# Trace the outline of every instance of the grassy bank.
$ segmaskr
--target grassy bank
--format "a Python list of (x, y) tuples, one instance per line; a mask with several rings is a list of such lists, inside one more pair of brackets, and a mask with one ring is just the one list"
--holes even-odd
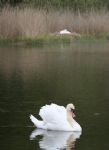
[(66, 43), (70, 44), (74, 42), (98, 42), (96, 41), (102, 42), (109, 41), (109, 34), (102, 34), (98, 36), (92, 35), (82, 35), (81, 38), (76, 37), (78, 38), (76, 38), (71, 36), (62, 36), (52, 35), (48, 34), (50, 35), (45, 35), (39, 36), (32, 38), (1, 38), (0, 41), (0, 46), (4, 46), (2, 47), (7, 46), (29, 46), (31, 47), (40, 45), (38, 46), (42, 46), (46, 44), (52, 45), (53, 43), (53, 45), (56, 44), (68, 44)]
[(47, 12), (43, 10), (34, 9), (30, 8), (18, 9), (20, 8), (12, 8), (9, 7), (2, 9), (0, 13), (0, 41), (30, 41), (43, 41), (46, 37), (46, 40), (51, 40), (55, 39), (53, 40), (73, 39), (70, 37), (60, 37), (55, 36), (56, 32), (58, 32), (63, 29), (67, 29), (72, 32), (76, 32), (84, 36), (81, 37), (86, 37), (82, 39), (91, 37), (93, 40), (93, 38), (106, 37), (106, 39), (108, 39), (109, 31), (109, 12), (105, 11), (98, 11), (100, 12), (91, 11), (86, 13), (76, 12), (75, 13), (71, 11), (67, 10), (62, 11), (64, 10), (57, 11), (51, 10)]

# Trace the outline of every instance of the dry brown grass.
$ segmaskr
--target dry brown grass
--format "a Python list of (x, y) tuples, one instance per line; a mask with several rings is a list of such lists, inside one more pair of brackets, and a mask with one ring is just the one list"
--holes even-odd
[(37, 10), (30, 8), (21, 9), (17, 8), (15, 9), (9, 8), (5, 8), (1, 10), (0, 15), (0, 37), (3, 38), (7, 38), (26, 37), (34, 37), (38, 35), (49, 33), (54, 33), (66, 28), (72, 32), (82, 33), (87, 34), (96, 34), (105, 33), (109, 32), (109, 12), (103, 11), (98, 12), (94, 12), (94, 11), (86, 13), (82, 13), (78, 12), (79, 13), (74, 13), (70, 11), (52, 11), (52, 10), (47, 13), (43, 10)]

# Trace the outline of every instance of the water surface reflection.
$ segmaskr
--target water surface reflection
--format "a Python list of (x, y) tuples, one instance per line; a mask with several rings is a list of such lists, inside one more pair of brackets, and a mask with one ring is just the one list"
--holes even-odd
[(30, 136), (30, 140), (35, 140), (37, 136), (40, 136), (38, 135), (42, 136), (42, 139), (39, 140), (39, 146), (41, 149), (50, 150), (54, 150), (58, 149), (61, 150), (65, 148), (67, 149), (65, 150), (72, 150), (70, 149), (74, 150), (75, 148), (76, 139), (79, 139), (81, 134), (81, 132), (71, 132), (55, 131), (49, 131), (38, 129), (37, 129), (33, 131)]

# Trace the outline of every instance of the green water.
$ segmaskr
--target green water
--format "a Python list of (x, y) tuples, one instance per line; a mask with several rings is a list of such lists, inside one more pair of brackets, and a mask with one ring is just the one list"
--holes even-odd
[[(108, 139), (109, 131), (109, 43), (105, 42), (101, 43), (99, 42), (91, 43), (93, 42), (81, 43), (78, 42), (70, 44), (60, 44), (48, 45), (50, 44), (41, 45), (41, 44), (36, 47), (4, 47), (0, 48), (0, 148), (3, 150), (32, 150), (47, 149), (46, 147), (48, 144), (48, 150), (51, 150), (48, 143), (50, 143), (51, 147), (55, 145), (57, 139), (61, 145), (62, 140), (66, 134), (59, 132), (60, 133), (54, 132), (56, 133), (49, 132), (31, 139), (31, 135), (34, 129), (35, 129), (29, 119), (29, 115), (32, 113), (39, 119), (38, 112), (40, 107), (46, 104), (54, 103), (65, 106), (72, 101), (76, 107), (76, 118), (78, 122), (79, 122), (83, 129), (82, 135), (75, 142), (74, 147), (69, 149), (82, 150), (105, 150), (109, 149), (109, 137)], [(45, 148), (41, 146), (41, 142), (45, 142)], [(65, 149), (65, 147), (60, 148), (58, 146), (57, 149)]]

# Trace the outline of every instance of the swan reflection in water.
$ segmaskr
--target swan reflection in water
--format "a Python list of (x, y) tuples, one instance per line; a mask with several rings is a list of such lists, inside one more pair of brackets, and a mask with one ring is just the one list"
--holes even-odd
[(60, 150), (64, 149), (69, 150), (74, 150), (75, 148), (76, 139), (79, 139), (81, 134), (81, 132), (72, 132), (56, 131), (50, 131), (39, 129), (37, 129), (33, 131), (30, 136), (30, 140), (34, 140), (38, 135), (42, 136), (42, 138), (39, 142), (39, 145), (41, 149), (50, 150), (58, 150), (56, 149)]

